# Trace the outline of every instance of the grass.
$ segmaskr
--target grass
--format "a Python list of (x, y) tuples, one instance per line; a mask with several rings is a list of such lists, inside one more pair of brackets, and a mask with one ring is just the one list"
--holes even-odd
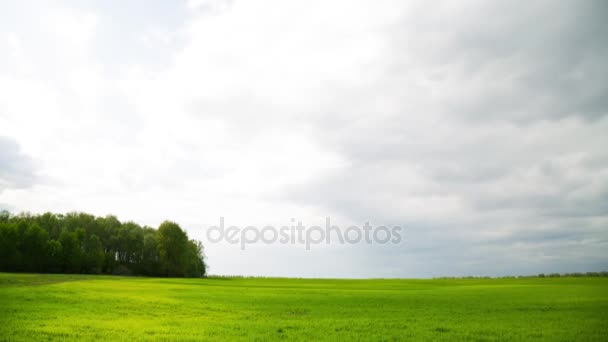
[(0, 273), (0, 341), (71, 340), (260, 340), (370, 340), (381, 341), (404, 340), (469, 341), (606, 341), (608, 337), (608, 278), (449, 279), (423, 280), (327, 280), (255, 278), (176, 279), (101, 276), (12, 274)]

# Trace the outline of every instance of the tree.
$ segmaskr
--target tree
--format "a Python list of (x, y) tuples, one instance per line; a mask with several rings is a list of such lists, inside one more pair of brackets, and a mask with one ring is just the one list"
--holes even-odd
[(85, 273), (101, 273), (104, 260), (104, 252), (103, 247), (99, 238), (93, 233), (86, 241), (84, 245), (84, 255), (83, 259), (84, 263), (83, 268)]
[(187, 247), (188, 238), (185, 232), (176, 223), (169, 221), (165, 221), (159, 226), (158, 233), (158, 245), (162, 271), (164, 275), (182, 277), (186, 275), (187, 269), (188, 245)]
[(140, 265), (140, 270), (143, 274), (154, 275), (160, 275), (160, 257), (158, 245), (157, 232), (155, 229), (149, 228), (144, 228), (143, 233), (143, 250), (142, 261)]
[(62, 217), (48, 212), (37, 217), (37, 221), (40, 226), (48, 233), (50, 238), (54, 239), (58, 239), (61, 233), (62, 227), (63, 222), (61, 221)]
[(143, 246), (143, 233), (141, 227), (135, 223), (131, 222), (127, 222), (120, 227), (113, 239), (114, 244), (118, 258), (118, 262), (122, 265), (129, 267), (134, 266), (140, 263)]
[(190, 240), (188, 243), (188, 262), (187, 277), (204, 277), (206, 274), (206, 266), (204, 258), (203, 247), (202, 243), (200, 241)]
[(9, 221), (10, 217), (10, 213), (6, 210), (2, 209), (4, 210), (0, 210), (0, 223), (7, 223)]
[(99, 236), (104, 247), (104, 255), (103, 272), (108, 273), (112, 273), (117, 264), (117, 257), (116, 253), (118, 241), (115, 240), (115, 236), (121, 225), (121, 223), (114, 215), (108, 215), (105, 217), (100, 217), (96, 218), (96, 222), (100, 228), (100, 234)]
[(27, 226), (20, 246), (20, 250), (22, 257), (22, 263), (25, 271), (33, 271), (40, 272), (45, 271), (47, 258), (47, 253), (46, 249), (49, 236), (47, 232), (43, 229), (35, 222)]
[(15, 224), (12, 222), (0, 222), (0, 270), (7, 271), (18, 271), (21, 263), (21, 258), (20, 253), (17, 247), (19, 243), (19, 236)]
[(38, 215), (24, 213), (14, 216), (6, 211), (0, 211), (0, 271), (87, 273), (135, 274), (161, 276), (197, 277), (204, 276), (206, 272), (202, 243), (188, 239), (188, 235), (175, 222), (165, 221), (157, 230), (150, 227), (143, 227), (133, 222), (121, 223), (115, 216), (97, 217), (88, 214), (75, 212), (64, 215), (49, 213)]
[(47, 242), (46, 250), (47, 252), (46, 272), (57, 273), (62, 272), (62, 246), (60, 241), (50, 239)]
[(63, 272), (70, 273), (79, 273), (81, 268), (81, 254), (80, 243), (77, 237), (76, 233), (65, 230), (61, 234), (59, 240), (61, 244), (62, 248), (62, 266)]

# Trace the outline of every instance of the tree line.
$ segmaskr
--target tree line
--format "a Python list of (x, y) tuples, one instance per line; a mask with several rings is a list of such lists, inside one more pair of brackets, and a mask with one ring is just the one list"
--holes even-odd
[(158, 276), (167, 277), (202, 277), (207, 274), (202, 242), (189, 239), (187, 234), (176, 222), (164, 221), (157, 229), (132, 222), (121, 222), (113, 215), (98, 217), (84, 213), (55, 214), (47, 213), (36, 215), (25, 213), (13, 215), (6, 211), (0, 211), (0, 271), (17, 272), (109, 274)]

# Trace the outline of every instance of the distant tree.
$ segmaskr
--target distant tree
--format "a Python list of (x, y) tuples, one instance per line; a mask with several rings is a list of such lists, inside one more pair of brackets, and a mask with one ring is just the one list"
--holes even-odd
[(37, 222), (34, 222), (28, 225), (24, 233), (20, 246), (20, 251), (22, 258), (23, 268), (25, 271), (36, 272), (41, 272), (45, 271), (47, 259), (47, 243), (49, 236), (47, 232), (39, 226)]
[(40, 226), (48, 232), (50, 238), (57, 240), (61, 234), (62, 228), (62, 216), (59, 216), (52, 213), (47, 212), (37, 217), (37, 221)]
[(4, 210), (0, 210), (0, 223), (7, 223), (9, 221), (10, 217), (10, 213), (6, 210), (2, 209)]
[(141, 260), (141, 256), (143, 252), (143, 232), (141, 227), (135, 223), (131, 222), (127, 222), (119, 228), (113, 240), (115, 246), (119, 264), (127, 266), (135, 266), (139, 264)]
[(18, 271), (21, 263), (21, 258), (18, 246), (20, 243), (20, 238), (16, 226), (14, 222), (0, 222), (0, 270), (7, 271)]
[(101, 234), (97, 234), (100, 238), (103, 244), (108, 250), (113, 248), (112, 244), (110, 240), (115, 236), (121, 225), (121, 223), (115, 216), (111, 215), (107, 215), (106, 217), (100, 217), (96, 218), (96, 222), (100, 229)]
[(140, 265), (140, 270), (143, 274), (154, 275), (160, 275), (160, 256), (157, 237), (158, 235), (156, 230), (151, 228), (143, 228), (143, 250), (142, 261)]
[(100, 217), (96, 218), (96, 222), (100, 227), (102, 232), (99, 236), (104, 247), (104, 255), (103, 272), (108, 273), (113, 273), (114, 269), (118, 264), (117, 250), (120, 243), (115, 237), (122, 223), (113, 215), (108, 215), (105, 217)]
[(169, 221), (165, 221), (159, 226), (158, 233), (158, 245), (162, 271), (167, 276), (175, 276), (180, 277), (185, 276), (187, 271), (188, 243), (188, 238), (186, 234), (176, 223)]
[(81, 251), (80, 242), (75, 232), (69, 232), (68, 230), (64, 230), (61, 234), (59, 240), (61, 244), (62, 248), (62, 268), (64, 272), (69, 273), (79, 273), (81, 268)]
[(46, 271), (53, 273), (58, 273), (62, 271), (63, 255), (62, 250), (62, 246), (60, 241), (51, 239), (47, 241), (46, 251), (47, 251)]
[(202, 245), (199, 241), (189, 240), (187, 234), (175, 222), (165, 221), (157, 230), (150, 227), (143, 227), (133, 222), (121, 223), (115, 216), (97, 217), (88, 214), (74, 212), (63, 215), (50, 213), (35, 215), (27, 213), (12, 215), (6, 211), (0, 211), (0, 271), (88, 273), (134, 274), (161, 276), (198, 277), (206, 275), (206, 268)]
[(83, 268), (84, 272), (89, 273), (101, 273), (104, 260), (104, 252), (103, 247), (101, 241), (97, 236), (98, 235), (93, 234), (87, 238), (83, 248), (84, 252), (84, 256), (83, 259), (84, 263)]
[(188, 262), (187, 277), (202, 277), (206, 275), (206, 267), (204, 257), (203, 246), (200, 241), (190, 240), (188, 243)]

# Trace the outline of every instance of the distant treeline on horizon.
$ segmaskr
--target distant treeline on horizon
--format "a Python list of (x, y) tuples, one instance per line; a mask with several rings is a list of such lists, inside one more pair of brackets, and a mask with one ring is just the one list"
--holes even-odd
[(187, 234), (176, 222), (164, 221), (157, 229), (131, 222), (121, 222), (114, 216), (98, 217), (84, 213), (52, 214), (54, 213), (34, 214), (23, 213), (15, 216), (4, 210), (0, 212), (0, 271), (16, 272), (65, 273), (103, 274), (138, 275), (169, 277), (202, 277), (206, 275), (206, 266), (201, 242), (189, 239)]
[(498, 276), (493, 277), (489, 276), (472, 276), (450, 277), (449, 276), (443, 277), (437, 277), (433, 279), (499, 279), (522, 278), (548, 278), (571, 277), (608, 277), (608, 271), (600, 271), (598, 272), (583, 272), (561, 273), (540, 273), (536, 275), (520, 275), (512, 276), (514, 275)]

